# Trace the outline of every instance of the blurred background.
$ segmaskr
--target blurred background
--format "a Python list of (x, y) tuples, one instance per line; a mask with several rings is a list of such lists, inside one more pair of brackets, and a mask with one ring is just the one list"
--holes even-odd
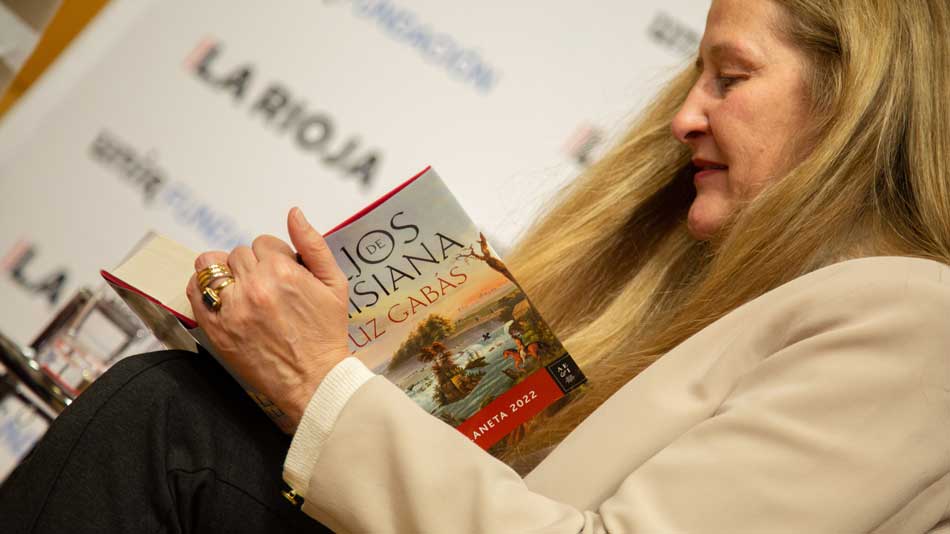
[(0, 482), (15, 467), (61, 410), (109, 366), (126, 356), (160, 346), (103, 284), (98, 271), (118, 265), (146, 232), (156, 230), (196, 250), (233, 248), (264, 232), (286, 237), (285, 218), (288, 208), (299, 205), (318, 228), (329, 228), (430, 164), (437, 170), (498, 251), (506, 250), (559, 189), (604, 152), (661, 84), (692, 61), (703, 27), (708, 0), (484, 1), (476, 3), (428, 0), (291, 0), (267, 3), (244, 0), (0, 0), (0, 303)]

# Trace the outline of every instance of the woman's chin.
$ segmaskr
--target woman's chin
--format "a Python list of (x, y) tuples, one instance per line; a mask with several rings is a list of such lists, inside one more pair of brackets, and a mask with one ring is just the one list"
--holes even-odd
[(714, 206), (708, 206), (698, 198), (690, 208), (687, 219), (687, 227), (688, 231), (693, 238), (700, 241), (704, 241), (712, 239), (720, 229), (727, 216), (721, 210), (717, 210)]

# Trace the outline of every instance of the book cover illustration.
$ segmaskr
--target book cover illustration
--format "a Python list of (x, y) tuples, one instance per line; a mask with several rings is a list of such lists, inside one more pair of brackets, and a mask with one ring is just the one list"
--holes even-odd
[(434, 171), (428, 169), (325, 236), (328, 244), (349, 281), (349, 341), (351, 352), (375, 372), (388, 378), (426, 411), (453, 426), (483, 448), (491, 448), (520, 425), (586, 381), (582, 373), (530, 303), (505, 266)]
[[(468, 438), (517, 469), (523, 454), (514, 447), (529, 432), (523, 424), (550, 406), (554, 411), (586, 378), (526, 298), (503, 263), (435, 172), (428, 168), (325, 234), (326, 243), (349, 280), (348, 339), (351, 352), (375, 372), (391, 380), (423, 409), (458, 429)], [(214, 350), (195, 321), (184, 289), (194, 272), (193, 263), (197, 253), (165, 237), (150, 232), (113, 272), (101, 271), (102, 276), (166, 347), (197, 351), (200, 347), (214, 355)], [(232, 374), (277, 426), (290, 433), (289, 422), (279, 409)]]

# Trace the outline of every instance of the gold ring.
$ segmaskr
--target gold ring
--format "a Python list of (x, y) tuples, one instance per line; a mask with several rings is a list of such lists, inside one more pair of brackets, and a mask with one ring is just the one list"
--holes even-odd
[(233, 277), (228, 276), (223, 283), (216, 287), (207, 286), (202, 289), (202, 300), (209, 309), (216, 312), (220, 310), (222, 303), (220, 295), (220, 291), (224, 288), (235, 283), (236, 281)]
[(199, 280), (207, 282), (206, 281), (213, 277), (223, 275), (229, 275), (232, 273), (228, 267), (219, 265), (220, 264), (215, 264), (210, 266), (203, 269), (197, 273)]
[(205, 287), (202, 291), (202, 300), (211, 311), (217, 312), (221, 307), (221, 299), (216, 290), (210, 287)]
[(229, 272), (217, 272), (203, 277), (199, 277), (198, 283), (200, 288), (208, 287), (212, 285), (215, 280), (233, 278), (233, 275)]
[(232, 276), (232, 273), (229, 271), (215, 271), (211, 272), (204, 272), (199, 274), (198, 279), (199, 285), (203, 287), (207, 286), (213, 280), (219, 278)]
[(198, 285), (203, 288), (207, 286), (210, 281), (214, 279), (226, 276), (231, 276), (232, 274), (230, 270), (226, 265), (218, 264), (212, 264), (197, 272)]
[(236, 282), (235, 278), (231, 277), (227, 277), (225, 281), (216, 287), (212, 288), (214, 289), (216, 293), (220, 294), (221, 290), (230, 285), (235, 283)]

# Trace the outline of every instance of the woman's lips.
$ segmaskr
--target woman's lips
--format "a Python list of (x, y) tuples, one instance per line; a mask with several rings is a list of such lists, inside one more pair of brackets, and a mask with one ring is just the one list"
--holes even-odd
[(694, 181), (697, 182), (716, 173), (725, 172), (729, 169), (727, 168), (709, 168), (698, 171), (694, 176)]

